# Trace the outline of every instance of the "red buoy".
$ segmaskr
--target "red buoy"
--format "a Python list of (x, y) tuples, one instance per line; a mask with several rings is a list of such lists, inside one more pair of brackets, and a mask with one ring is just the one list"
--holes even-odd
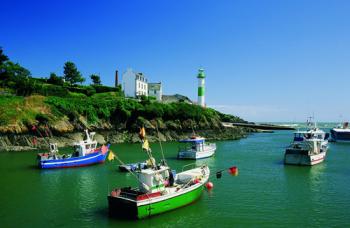
[(229, 168), (229, 173), (234, 176), (237, 176), (238, 174), (238, 168), (235, 166)]
[(206, 184), (206, 188), (209, 190), (211, 190), (214, 186), (212, 182), (207, 182)]
[(110, 195), (113, 197), (117, 197), (117, 192), (113, 190), (113, 192), (112, 190)]

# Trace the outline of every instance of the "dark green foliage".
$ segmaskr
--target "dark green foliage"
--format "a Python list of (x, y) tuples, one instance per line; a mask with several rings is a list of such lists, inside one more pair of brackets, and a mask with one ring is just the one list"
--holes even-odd
[(81, 74), (78, 70), (76, 66), (73, 62), (67, 61), (64, 66), (64, 79), (72, 85), (74, 85), (77, 83), (81, 83), (85, 81), (85, 77), (84, 79)]
[(0, 78), (2, 86), (7, 86), (11, 81), (15, 83), (20, 82), (21, 80), (29, 78), (31, 74), (30, 73), (29, 71), (21, 66), (17, 63), (14, 63), (10, 61), (7, 61), (0, 65), (0, 73), (1, 71)]
[(101, 85), (92, 85), (95, 89), (97, 94), (98, 93), (113, 92), (117, 92), (119, 91), (118, 88), (114, 87), (105, 86)]
[(96, 91), (94, 87), (92, 86), (76, 86), (74, 87), (67, 87), (68, 90), (72, 92), (86, 94), (84, 95), (90, 96), (96, 93)]
[(153, 102), (155, 103), (152, 103), (145, 105), (142, 115), (147, 119), (162, 118), (164, 115), (164, 108), (167, 106), (162, 105), (159, 103)]
[(101, 80), (99, 75), (93, 74), (91, 75), (90, 76), (90, 77), (94, 85), (101, 85)]
[(185, 121), (189, 124), (185, 127), (190, 128), (194, 125), (204, 128), (210, 127), (213, 121), (217, 123), (220, 122), (219, 114), (215, 110), (185, 103), (176, 103), (164, 104), (156, 102), (150, 102), (145, 104), (136, 100), (119, 97), (114, 93), (106, 93), (102, 94), (97, 94), (91, 97), (79, 98), (47, 97), (46, 103), (50, 104), (61, 115), (66, 115), (72, 120), (77, 120), (81, 116), (87, 117), (88, 121), (91, 123), (97, 122), (101, 120), (109, 121), (120, 127), (124, 127), (129, 129), (142, 119), (147, 120), (152, 120), (157, 119), (165, 121), (173, 121), (177, 120), (180, 123)]
[(2, 85), (4, 82), (2, 81), (6, 80), (6, 69), (4, 63), (5, 65), (5, 62), (9, 60), (7, 56), (3, 54), (3, 51), (1, 47), (0, 48), (0, 78)]
[(6, 55), (4, 55), (2, 50), (0, 47), (0, 85), (4, 87), (8, 87), (15, 90), (18, 95), (29, 95), (35, 90), (36, 84), (33, 80), (30, 79), (31, 75), (30, 71), (16, 63), (11, 62)]
[(51, 73), (49, 79), (48, 78), (47, 82), (54, 85), (59, 85), (63, 86), (64, 82), (62, 77), (57, 76), (55, 73)]
[(40, 113), (36, 115), (35, 119), (40, 123), (46, 123), (44, 124), (48, 123), (49, 119), (49, 117), (47, 115)]
[(64, 87), (58, 85), (46, 84), (39, 84), (41, 85), (37, 87), (35, 93), (40, 94), (46, 96), (54, 96), (65, 97), (69, 95), (68, 90)]
[(10, 60), (7, 58), (9, 57), (4, 54), (3, 53), (2, 47), (0, 47), (0, 65), (1, 65), (7, 61), (8, 60)]
[(231, 115), (218, 112), (220, 118), (222, 122), (226, 122), (241, 123), (246, 123), (248, 122), (236, 116)]
[(16, 94), (20, 96), (28, 96), (30, 95), (37, 90), (38, 90), (40, 85), (34, 81), (27, 77), (16, 77), (15, 82), (16, 83), (14, 89), (16, 90)]
[(45, 101), (46, 103), (51, 105), (55, 109), (55, 113), (62, 115), (66, 115), (72, 120), (77, 119), (79, 115), (86, 117), (89, 122), (94, 123), (100, 119), (104, 119), (108, 120), (110, 117), (113, 110), (116, 105), (116, 100), (105, 100), (101, 101), (95, 98), (88, 97), (86, 98), (73, 98), (51, 97), (47, 97)]

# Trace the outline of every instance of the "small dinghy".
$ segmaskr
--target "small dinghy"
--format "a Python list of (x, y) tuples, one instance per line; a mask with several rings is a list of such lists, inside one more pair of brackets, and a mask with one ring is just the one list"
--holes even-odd
[(119, 170), (122, 172), (135, 171), (137, 169), (146, 169), (147, 167), (147, 166), (146, 162), (142, 162), (138, 163), (131, 163), (127, 164), (119, 165)]

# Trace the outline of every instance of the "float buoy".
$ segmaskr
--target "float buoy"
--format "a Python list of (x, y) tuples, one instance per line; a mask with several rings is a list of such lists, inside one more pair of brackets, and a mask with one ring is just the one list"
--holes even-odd
[(111, 191), (110, 195), (113, 197), (117, 197), (117, 192), (113, 190), (114, 191)]
[(212, 182), (207, 182), (206, 185), (205, 185), (208, 190), (211, 190), (214, 186)]
[(234, 176), (237, 176), (238, 174), (238, 168), (236, 166), (232, 166), (234, 167), (229, 168), (229, 173)]

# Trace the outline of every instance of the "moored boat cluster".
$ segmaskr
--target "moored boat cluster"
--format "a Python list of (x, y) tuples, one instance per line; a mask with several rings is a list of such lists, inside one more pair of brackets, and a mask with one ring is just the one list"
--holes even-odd
[[(145, 129), (141, 128), (139, 135), (142, 142), (142, 148), (146, 153), (148, 158), (144, 161), (135, 163), (125, 164), (109, 149), (110, 145), (103, 145), (98, 147), (95, 139), (94, 141), (94, 132), (85, 131), (86, 139), (75, 143), (73, 153), (68, 155), (60, 155), (56, 144), (50, 144), (50, 149), (48, 153), (38, 153), (38, 166), (43, 169), (75, 167), (103, 163), (107, 158), (112, 161), (115, 157), (121, 164), (118, 169), (123, 172), (129, 172), (134, 176), (138, 183), (138, 187), (114, 187), (107, 197), (108, 201), (109, 215), (126, 218), (141, 219), (175, 209), (189, 204), (198, 199), (204, 189), (210, 190), (214, 185), (208, 180), (211, 176), (209, 167), (206, 164), (188, 169), (184, 166), (182, 171), (178, 173), (168, 165), (161, 147), (161, 152), (163, 159), (158, 162), (154, 159), (149, 143), (146, 137)], [(286, 148), (284, 156), (284, 163), (290, 165), (307, 165), (311, 166), (323, 162), (326, 156), (328, 145), (329, 134), (318, 128), (316, 124), (310, 119), (307, 123), (307, 129), (302, 131), (295, 131), (292, 143)], [(215, 154), (216, 148), (216, 143), (207, 143), (203, 137), (194, 134), (190, 137), (179, 141), (181, 146), (179, 147), (177, 159), (191, 159), (195, 160), (211, 157)], [(336, 129), (331, 129), (332, 140), (336, 141), (339, 135)], [(238, 168), (234, 166), (227, 170), (233, 175), (238, 175)], [(223, 170), (215, 171), (214, 175), (219, 179), (222, 175)]]

